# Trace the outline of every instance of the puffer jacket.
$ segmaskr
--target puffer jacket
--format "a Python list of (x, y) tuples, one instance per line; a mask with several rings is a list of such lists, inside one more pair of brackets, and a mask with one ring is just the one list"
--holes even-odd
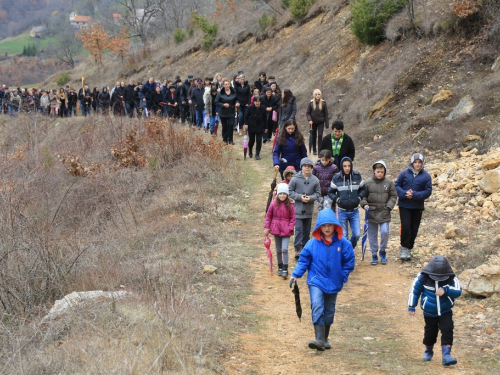
[(266, 214), (265, 222), (264, 227), (269, 229), (271, 234), (282, 237), (289, 237), (294, 234), (295, 220), (295, 209), (293, 204), (290, 204), (288, 209), (285, 203), (281, 202), (277, 203), (276, 199), (273, 199), (270, 205)]
[[(219, 111), (219, 117), (230, 117), (235, 116), (235, 106), (238, 102), (235, 90), (230, 86), (230, 95), (226, 94), (226, 90), (224, 88), (219, 91), (215, 100), (217, 107)], [(229, 104), (229, 107), (224, 107), (225, 102)]]
[[(355, 255), (351, 243), (342, 236), (342, 229), (336, 216), (331, 209), (324, 209), (319, 212), (315, 227), (313, 231), (313, 238), (308, 241), (302, 250), (297, 264), (291, 276), (295, 278), (300, 278), (308, 270), (307, 285), (311, 285), (319, 288), (325, 293), (331, 294), (340, 292), (347, 281), (350, 273), (354, 270), (355, 262)], [(321, 224), (334, 224), (335, 230), (331, 244), (327, 245), (321, 235)]]
[(335, 205), (344, 210), (351, 211), (358, 208), (359, 204), (365, 193), (364, 183), (362, 179), (361, 174), (357, 171), (353, 170), (352, 160), (348, 157), (343, 157), (341, 165), (345, 161), (349, 161), (351, 164), (351, 173), (347, 176), (341, 167), (340, 173), (335, 174), (331, 181), (330, 187), (328, 193), (329, 198), (332, 200), (332, 208)]
[(321, 192), (322, 196), (327, 195), (330, 187), (331, 186), (331, 182), (334, 176), (338, 171), (337, 166), (331, 161), (326, 167), (322, 163), (319, 159), (313, 169), (313, 174), (319, 179), (321, 188)]
[[(286, 143), (283, 147), (279, 142), (279, 138), (274, 149), (273, 154), (273, 165), (279, 165), (279, 170), (281, 175), (286, 168), (286, 167), (291, 165), (295, 167), (295, 170), (300, 171), (300, 162), (303, 158), (307, 157), (307, 150), (305, 144), (303, 144), (300, 146), (296, 146), (295, 136), (295, 132), (291, 134), (286, 133)], [(286, 162), (282, 160), (285, 158)]]
[(279, 127), (281, 128), (286, 121), (291, 119), (295, 119), (297, 108), (296, 99), (293, 95), (286, 104), (281, 106), (280, 109), (278, 123)]
[[(296, 218), (300, 219), (307, 218), (312, 218), (314, 207), (314, 202), (321, 196), (321, 191), (319, 181), (317, 177), (311, 174), (307, 180), (303, 175), (301, 170), (298, 173), (294, 174), (289, 184), (289, 197), (295, 201), (295, 210)], [(311, 198), (308, 203), (301, 202), (301, 197), (303, 194), (307, 195)]]
[[(411, 163), (409, 167), (400, 173), (395, 183), (396, 188), (399, 199), (398, 206), (409, 209), (424, 210), (424, 203), (425, 199), (429, 198), (432, 193), (432, 179), (428, 172), (425, 171), (423, 165), (419, 173), (416, 174)], [(406, 198), (406, 193), (410, 188), (413, 192), (413, 197), (411, 199)]]
[[(414, 312), (420, 297), (420, 307), (422, 308), (424, 315), (431, 317), (436, 317), (451, 311), (454, 305), (454, 300), (461, 296), (462, 288), (459, 281), (445, 257), (440, 254), (431, 259), (427, 266), (415, 278), (411, 286), (408, 298), (408, 311)], [(437, 296), (435, 293), (441, 287), (444, 291), (444, 296)], [(431, 276), (440, 278), (447, 277), (444, 281), (433, 280)]]
[(368, 222), (380, 224), (391, 221), (391, 211), (395, 206), (397, 199), (397, 194), (394, 182), (385, 176), (387, 172), (385, 162), (381, 161), (378, 161), (372, 165), (372, 171), (375, 164), (383, 164), (385, 171), (383, 179), (378, 179), (373, 176), (364, 182), (365, 194), (360, 203), (361, 207), (368, 205), (369, 209)]
[(237, 99), (241, 106), (246, 106), (244, 105), (250, 104), (251, 93), (251, 89), (248, 83), (248, 81), (245, 81), (243, 85), (239, 84), (239, 83), (234, 86), (235, 92), (236, 90)]
[[(327, 130), (329, 127), (329, 118), (328, 111), (326, 103), (327, 102), (322, 99), (321, 98), (322, 103), (322, 107), (321, 111), (319, 110), (318, 105), (315, 110), (313, 107), (313, 100), (310, 101), (307, 108), (306, 113), (307, 120), (313, 122), (313, 124), (319, 124), (324, 123)], [(331, 150), (331, 148), (328, 149)]]
[(248, 131), (254, 133), (263, 133), (267, 127), (266, 116), (266, 110), (262, 105), (258, 108), (253, 104), (249, 106), (246, 112), (244, 120), (244, 124), (248, 125)]

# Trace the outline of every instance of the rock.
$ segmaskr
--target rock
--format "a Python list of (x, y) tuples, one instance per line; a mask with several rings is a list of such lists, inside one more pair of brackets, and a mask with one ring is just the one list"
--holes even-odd
[(444, 101), (450, 99), (452, 96), (453, 95), (451, 90), (441, 90), (438, 94), (434, 95), (432, 101), (431, 100), (431, 105), (432, 105), (437, 102)]
[(497, 168), (500, 164), (500, 157), (496, 156), (498, 157), (489, 158), (483, 161), (481, 165), (482, 170), (489, 170)]
[(463, 117), (467, 115), (472, 111), (474, 107), (474, 103), (471, 96), (467, 95), (461, 99), (459, 103), (446, 118), (447, 121), (452, 121)]
[(204, 273), (214, 274), (217, 270), (217, 267), (210, 265), (205, 265), (204, 268)]
[(500, 171), (497, 167), (497, 169), (487, 171), (484, 176), (480, 181), (478, 185), (485, 192), (490, 194), (493, 193), (497, 193), (500, 189)]
[(468, 135), (462, 142), (463, 145), (467, 145), (470, 143), (474, 143), (479, 142), (483, 140), (481, 136), (477, 135)]
[(447, 223), (446, 225), (446, 229), (444, 235), (445, 238), (447, 239), (451, 239), (457, 237), (459, 234), (459, 229), (452, 223)]
[(73, 292), (65, 296), (61, 300), (56, 300), (53, 306), (50, 310), (48, 314), (42, 319), (42, 323), (47, 320), (54, 318), (60, 315), (70, 308), (75, 308), (83, 305), (90, 301), (92, 301), (100, 298), (111, 299), (118, 299), (126, 297), (133, 294), (131, 292), (123, 291), (104, 291), (98, 290), (100, 291)]
[(498, 57), (495, 61), (491, 68), (491, 70), (495, 72), (499, 70), (500, 70), (500, 57)]
[(486, 263), (474, 269), (466, 270), (459, 276), (463, 286), (464, 290), (473, 295), (477, 296), (488, 297), (500, 292), (500, 256), (496, 256), (490, 258)]

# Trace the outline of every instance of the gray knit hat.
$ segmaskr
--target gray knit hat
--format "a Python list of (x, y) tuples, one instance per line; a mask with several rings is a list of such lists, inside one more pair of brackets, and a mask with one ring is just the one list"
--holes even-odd
[(314, 164), (310, 158), (306, 157), (302, 159), (300, 163), (300, 165), (301, 169), (303, 165), (310, 165), (312, 168), (314, 165)]
[(279, 193), (284, 193), (288, 195), (289, 195), (289, 187), (287, 183), (279, 183), (277, 186), (277, 195), (281, 194)]

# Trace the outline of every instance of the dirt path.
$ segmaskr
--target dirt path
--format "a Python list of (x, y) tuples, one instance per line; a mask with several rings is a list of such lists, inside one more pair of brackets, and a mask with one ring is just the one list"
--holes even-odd
[[(247, 158), (246, 165), (255, 169), (263, 179), (261, 188), (251, 193), (252, 211), (257, 219), (247, 228), (246, 239), (250, 247), (259, 249), (250, 267), (254, 271), (253, 294), (247, 297), (249, 302), (241, 309), (256, 313), (257, 319), (236, 336), (236, 350), (227, 357), (225, 365), (228, 374), (403, 374), (424, 373), (469, 374), (482, 373), (471, 367), (473, 362), (457, 344), (452, 353), (459, 359), (459, 365), (444, 369), (441, 365), (441, 353), (437, 352), (433, 361), (424, 364), (420, 360), (422, 353), (423, 319), (420, 313), (412, 318), (407, 313), (407, 292), (412, 279), (423, 266), (416, 261), (402, 263), (397, 260), (399, 240), (396, 229), (399, 224), (393, 216), (388, 254), (389, 261), (387, 265), (370, 266), (369, 255), (361, 262), (360, 244), (356, 249), (356, 267), (338, 298), (335, 319), (329, 339), (334, 349), (323, 352), (317, 352), (307, 347), (307, 341), (313, 338), (309, 299), (305, 275), (299, 282), (303, 312), (302, 323), (298, 319), (295, 312), (294, 298), (287, 281), (280, 277), (270, 275), (263, 245), (262, 226), (266, 200), (272, 176), (272, 162), (269, 145), (264, 145), (262, 161)], [(457, 333), (456, 341), (468, 340)], [(290, 274), (296, 264), (291, 259)], [(288, 249), (293, 260), (293, 245)]]

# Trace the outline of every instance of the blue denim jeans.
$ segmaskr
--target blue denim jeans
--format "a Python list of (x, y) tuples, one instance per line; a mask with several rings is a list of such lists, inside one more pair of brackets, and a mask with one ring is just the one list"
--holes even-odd
[(242, 128), (244, 124), (245, 115), (246, 115), (248, 107), (247, 107), (243, 105), (238, 107), (238, 121), (239, 129), (243, 129)]
[(203, 126), (204, 118), (204, 110), (202, 107), (201, 109), (195, 108), (196, 124), (197, 127), (200, 128)]
[[(353, 249), (355, 248), (360, 237), (360, 219), (358, 209), (351, 211), (346, 211), (339, 208), (338, 211), (338, 218), (343, 229), (343, 237), (349, 240), (352, 245)], [(349, 239), (348, 224), (349, 224), (351, 231), (351, 236), (350, 240)]]
[(325, 293), (319, 288), (315, 286), (309, 285), (309, 289), (311, 305), (312, 315), (312, 321), (314, 325), (325, 325), (329, 326), (333, 324), (337, 297), (337, 293), (329, 294)]

